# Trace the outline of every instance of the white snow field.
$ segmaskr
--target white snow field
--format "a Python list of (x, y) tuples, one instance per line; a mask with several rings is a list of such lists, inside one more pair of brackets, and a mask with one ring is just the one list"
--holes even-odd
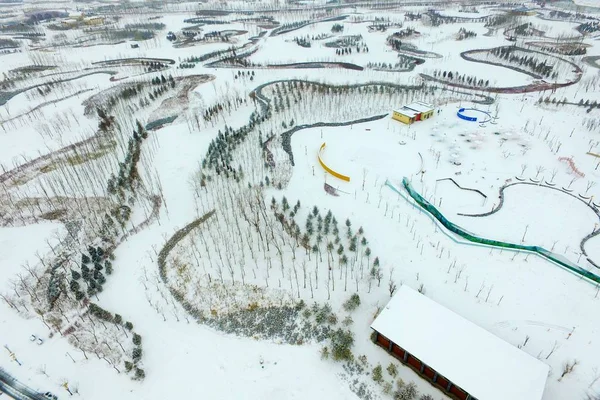
[[(82, 399), (368, 399), (437, 400), (450, 398), (371, 341), (371, 325), (395, 292), (411, 288), (497, 338), (501, 344), (477, 355), (485, 363), (504, 348), (533, 363), (546, 381), (541, 400), (596, 399), (600, 394), (600, 322), (594, 315), (600, 301), (600, 202), (599, 77), (594, 58), (599, 54), (596, 13), (554, 21), (533, 15), (514, 17), (507, 12), (513, 5), (452, 2), (337, 5), (314, 2), (111, 3), (29, 2), (0, 7), (0, 302), (0, 368), (35, 391)], [(546, 249), (577, 268), (569, 269), (531, 252), (479, 245), (454, 234), (414, 201), (403, 187), (403, 178), (447, 219), (477, 237)], [(63, 16), (29, 25), (25, 19), (37, 12), (66, 10), (76, 19), (81, 13), (102, 15), (102, 24), (66, 28)], [(393, 110), (418, 100), (435, 105), (433, 118), (407, 125), (391, 118)], [(479, 63), (467, 60), (460, 53), (499, 47), (518, 56), (478, 55)], [(424, 347), (418, 315), (402, 334)], [(438, 333), (445, 346), (469, 346), (471, 339)], [(483, 124), (458, 118), (459, 108), (477, 109), (468, 115), (489, 116)], [(497, 368), (495, 383), (510, 385), (511, 372)], [(444, 368), (467, 375), (460, 363), (444, 360)], [(325, 171), (318, 158), (323, 143), (322, 162), (349, 182)], [(514, 43), (504, 31), (522, 26)], [(490, 387), (481, 379), (477, 393), (489, 393)], [(461, 27), (475, 35), (457, 41)], [(575, 29), (585, 21), (591, 31), (582, 34)], [(542, 13), (564, 10), (547, 3)], [(528, 42), (545, 43), (543, 51)]]

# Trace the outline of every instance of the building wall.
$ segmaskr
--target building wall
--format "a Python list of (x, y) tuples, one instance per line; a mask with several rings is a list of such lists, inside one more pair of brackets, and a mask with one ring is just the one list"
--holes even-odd
[(393, 111), (393, 113), (392, 118), (406, 124), (410, 124), (415, 121), (414, 120), (414, 119), (402, 114), (395, 111)]
[(430, 111), (422, 113), (422, 120), (425, 120), (432, 117), (434, 112), (433, 110), (431, 111)]
[[(396, 111), (393, 111), (392, 118), (406, 124), (411, 124), (415, 122), (415, 118), (412, 118), (405, 115)], [(428, 119), (432, 117), (434, 113), (434, 109), (430, 111), (420, 113), (420, 120), (424, 120)]]
[(86, 24), (89, 25), (99, 25), (103, 24), (104, 21), (102, 17), (98, 17), (96, 18), (92, 18), (88, 20), (86, 20)]
[(446, 378), (430, 367), (423, 363), (417, 358), (403, 349), (402, 347), (392, 342), (382, 334), (376, 332), (376, 337), (375, 342), (403, 363), (411, 368), (422, 377), (436, 387), (441, 390), (455, 400), (465, 400), (474, 399), (466, 392), (459, 387), (453, 384)]

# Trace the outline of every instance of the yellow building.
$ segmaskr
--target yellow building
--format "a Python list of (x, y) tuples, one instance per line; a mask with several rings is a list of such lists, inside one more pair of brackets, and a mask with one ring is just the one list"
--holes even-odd
[(104, 17), (98, 16), (90, 16), (92, 17), (88, 17), (84, 18), (84, 23), (87, 25), (102, 25), (104, 22)]
[(398, 110), (394, 110), (392, 114), (392, 118), (406, 124), (411, 124), (415, 122), (428, 119), (432, 117), (435, 109), (433, 105), (429, 104), (419, 101), (417, 101), (405, 106)]

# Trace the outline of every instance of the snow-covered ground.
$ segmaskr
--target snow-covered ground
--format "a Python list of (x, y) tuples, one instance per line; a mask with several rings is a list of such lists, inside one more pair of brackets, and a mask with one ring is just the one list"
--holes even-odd
[[(176, 232), (214, 208), (217, 215), (189, 233), (167, 258), (168, 278), (185, 277), (195, 289), (229, 294), (224, 307), (252, 309), (249, 299), (261, 298), (266, 304), (278, 298), (330, 305), (339, 320), (330, 326), (354, 333), (353, 356), (370, 372), (377, 365), (398, 364), (398, 377), (437, 399), (445, 396), (370, 341), (370, 323), (390, 298), (390, 286), (408, 285), (550, 366), (550, 372), (543, 400), (581, 399), (600, 389), (598, 323), (593, 313), (599, 299), (598, 286), (535, 255), (472, 245), (457, 239), (423, 211), (385, 185), (386, 181), (400, 189), (403, 176), (451, 221), (482, 237), (544, 247), (595, 273), (600, 273), (586, 258), (600, 264), (599, 237), (590, 239), (582, 255), (579, 242), (599, 226), (598, 214), (591, 208), (600, 196), (598, 158), (585, 153), (600, 153), (597, 111), (569, 104), (555, 105), (550, 101), (598, 101), (597, 70), (580, 62), (581, 56), (567, 58), (583, 68), (581, 83), (550, 92), (513, 95), (491, 94), (493, 105), (474, 104), (475, 95), (453, 92), (384, 92), (348, 92), (269, 85), (262, 92), (274, 102), (283, 90), (273, 115), (232, 149), (232, 167), (244, 169), (239, 183), (202, 164), (213, 140), (226, 130), (242, 128), (257, 108), (250, 93), (260, 85), (293, 79), (338, 85), (378, 82), (418, 86), (421, 74), (447, 70), (489, 79), (491, 88), (532, 84), (536, 80), (515, 70), (463, 60), (461, 52), (507, 45), (501, 29), (488, 37), (483, 23), (447, 24), (435, 27), (404, 20), (404, 10), (382, 12), (366, 8), (338, 11), (364, 17), (364, 22), (319, 22), (282, 35), (262, 37), (248, 61), (262, 65), (321, 61), (354, 63), (365, 68), (368, 62), (395, 63), (399, 56), (385, 41), (399, 27), (372, 33), (368, 27), (376, 17), (398, 21), (420, 33), (404, 40), (430, 55), (410, 73), (395, 73), (371, 70), (319, 69), (207, 68), (201, 63), (190, 69), (177, 68), (184, 60), (231, 47), (221, 42), (176, 49), (166, 38), (167, 31), (181, 32), (194, 12), (175, 12), (175, 4), (158, 20), (167, 27), (135, 50), (127, 43), (86, 47), (59, 46), (46, 53), (23, 44), (24, 52), (1, 56), (0, 72), (37, 63), (58, 66), (57, 72), (89, 69), (97, 61), (136, 57), (170, 58), (176, 61), (168, 70), (143, 74), (141, 67), (113, 67), (117, 83), (100, 73), (57, 86), (46, 96), (33, 90), (17, 95), (1, 108), (0, 173), (95, 135), (99, 120), (95, 114), (84, 115), (83, 100), (115, 85), (172, 75), (211, 74), (215, 78), (194, 88), (174, 123), (150, 133), (141, 146), (138, 196), (159, 195), (162, 203), (157, 217), (132, 234), (114, 250), (113, 272), (92, 302), (130, 322), (142, 337), (145, 380), (139, 382), (98, 354), (84, 354), (42, 320), (32, 308), (18, 313), (6, 301), (0, 301), (0, 337), (23, 365), (19, 365), (2, 349), (0, 366), (29, 386), (67, 398), (64, 382), (83, 399), (156, 399), (185, 397), (252, 399), (349, 399), (357, 396), (359, 383), (370, 398), (392, 398), (381, 384), (318, 353), (330, 342), (293, 344), (227, 334), (193, 320), (159, 275), (158, 254)], [(134, 97), (135, 109), (119, 103), (113, 110), (118, 128), (109, 151), (63, 169), (43, 167), (29, 173), (36, 178), (1, 183), (0, 294), (15, 300), (19, 276), (33, 275), (21, 266), (35, 266), (34, 273), (45, 274), (48, 268), (39, 261), (54, 259), (59, 240), (70, 236), (58, 221), (20, 226), (19, 210), (41, 213), (26, 197), (109, 197), (105, 184), (124, 158), (136, 119), (145, 124), (169, 113), (159, 100), (143, 108)], [(331, 256), (311, 237), (317, 251), (265, 249), (253, 227), (239, 214), (249, 185), (260, 193), (269, 213), (270, 198), (303, 204), (293, 218), (304, 233), (308, 216), (315, 205), (323, 218), (329, 209), (339, 222), (341, 241), (348, 249), (345, 220), (350, 219), (352, 232), (365, 231), (357, 255), (347, 249), (353, 274), (345, 283), (336, 247)], [(391, 110), (418, 98), (435, 104), (434, 118), (407, 126), (390, 118)], [(293, 125), (340, 122), (383, 114), (387, 117), (369, 122), (301, 129), (291, 136), (292, 166), (278, 136)], [(239, 47), (262, 30), (255, 25), (228, 21), (248, 16), (233, 14), (221, 17), (228, 23), (202, 26), (203, 31), (235, 29), (249, 31), (235, 38)], [(369, 51), (340, 55), (323, 43), (347, 35), (360, 35)], [(123, 231), (141, 223), (151, 214), (149, 205), (130, 193), (123, 200), (133, 213)], [(482, 126), (457, 118), (458, 107), (474, 107), (498, 118)], [(571, 33), (575, 24), (527, 19), (552, 38)], [(325, 17), (322, 10), (273, 13), (275, 20), (289, 22)], [(223, 303), (205, 304), (206, 293), (194, 297), (192, 287), (182, 297), (215, 315), (223, 311)], [(311, 49), (299, 46), (292, 39), (330, 34), (333, 23), (344, 24), (344, 30), (328, 39), (312, 41)], [(325, 173), (316, 156), (324, 142), (323, 162), (351, 179), (348, 183)], [(271, 136), (275, 170), (266, 167), (260, 145)], [(295, 284), (293, 275), (303, 262), (310, 266), (309, 285)], [(235, 268), (219, 279), (221, 251), (232, 256)], [(481, 8), (479, 13), (462, 13), (453, 8), (439, 11), (444, 15), (479, 17), (498, 11)], [(503, 207), (489, 217), (462, 216), (487, 212), (498, 206), (500, 187), (514, 183), (505, 190)], [(375, 256), (381, 260), (381, 283), (368, 279)], [(344, 309), (343, 303), (356, 291), (362, 302), (353, 313)], [(202, 119), (207, 109), (221, 103), (225, 110), (209, 121)], [(119, 24), (146, 22), (148, 16), (124, 15)], [(456, 35), (463, 26), (478, 36), (457, 42)], [(587, 40), (589, 55), (600, 53), (597, 41)], [(565, 363), (576, 361), (574, 370), (561, 378)], [(325, 193), (324, 182), (338, 190), (338, 198)], [(41, 346), (29, 341), (31, 333), (45, 339)], [(5, 121), (40, 105), (34, 114)], [(228, 111), (227, 102), (248, 101)], [(256, 297), (239, 297), (243, 286)], [(67, 40), (84, 34), (67, 30)], [(282, 243), (294, 243), (282, 230)], [(203, 174), (210, 176), (204, 187), (199, 184)], [(90, 91), (61, 100), (85, 88)], [(93, 216), (81, 216), (93, 227)], [(229, 238), (220, 249), (218, 237)], [(252, 249), (236, 254), (239, 245)], [(385, 381), (395, 380), (384, 370)], [(325, 242), (336, 235), (323, 234)]]

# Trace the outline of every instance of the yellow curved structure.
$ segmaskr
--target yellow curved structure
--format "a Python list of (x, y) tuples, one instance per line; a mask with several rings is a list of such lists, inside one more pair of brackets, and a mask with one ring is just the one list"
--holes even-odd
[(335, 177), (345, 181), (348, 182), (350, 181), (350, 177), (339, 173), (330, 168), (322, 161), (321, 156), (321, 155), (324, 150), (326, 146), (326, 145), (325, 141), (321, 146), (318, 155), (318, 160), (323, 169)]

